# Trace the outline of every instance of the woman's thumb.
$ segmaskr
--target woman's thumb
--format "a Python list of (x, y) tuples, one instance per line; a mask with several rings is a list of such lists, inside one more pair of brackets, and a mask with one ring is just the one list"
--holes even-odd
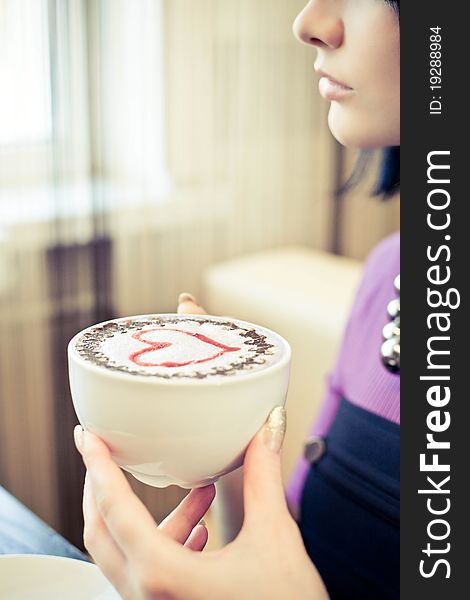
[(203, 307), (200, 306), (192, 295), (186, 292), (184, 292), (179, 295), (178, 299), (177, 314), (207, 314)]
[(260, 520), (272, 519), (279, 516), (287, 510), (281, 475), (281, 469), (280, 452), (286, 429), (286, 412), (284, 407), (278, 406), (272, 410), (265, 424), (252, 440), (246, 452), (244, 464), (244, 487), (245, 527), (250, 527), (250, 524), (259, 525)]

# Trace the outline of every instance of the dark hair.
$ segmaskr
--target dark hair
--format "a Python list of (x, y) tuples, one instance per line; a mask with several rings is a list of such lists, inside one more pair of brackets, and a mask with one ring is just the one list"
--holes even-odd
[[(400, 185), (400, 146), (394, 146), (383, 149), (379, 170), (379, 174), (375, 185), (372, 191), (373, 196), (380, 196), (383, 200), (387, 200), (393, 196), (399, 189)], [(352, 173), (343, 185), (337, 191), (337, 195), (340, 197), (344, 195), (350, 190), (360, 183), (365, 176), (368, 170), (373, 157), (374, 152), (370, 150), (365, 150), (360, 152)]]
[[(393, 195), (399, 188), (400, 182), (400, 147), (389, 147), (384, 149), (380, 169), (378, 180), (374, 191), (374, 195), (381, 196), (385, 199), (387, 199)], [(400, 0), (386, 0), (386, 2), (392, 6), (400, 17)]]
[[(380, 169), (378, 180), (374, 191), (374, 195), (381, 196), (385, 199), (390, 197), (399, 189), (400, 181), (400, 147), (389, 147), (384, 149)], [(398, 14), (399, 17), (400, 13), (400, 0), (386, 0), (386, 2), (392, 6)]]
[[(380, 196), (384, 201), (390, 198), (398, 191), (400, 184), (400, 146), (394, 146), (383, 149), (379, 169), (379, 174), (371, 195)], [(371, 165), (374, 154), (374, 150), (362, 150), (357, 159), (352, 173), (343, 185), (341, 185), (337, 191), (338, 197), (342, 197), (353, 188), (357, 186), (364, 178)]]
[(399, 13), (400, 9), (400, 0), (385, 0), (385, 2), (389, 4)]
[[(372, 194), (381, 197), (386, 200), (393, 196), (400, 186), (400, 146), (386, 147), (382, 152), (382, 157), (377, 182)], [(360, 155), (355, 166), (353, 173), (343, 186), (339, 189), (339, 194), (342, 195), (357, 184), (364, 176), (371, 158), (371, 151), (363, 151)], [(385, 0), (386, 3), (392, 6), (400, 17), (400, 0)]]
[(400, 146), (395, 146), (384, 149), (383, 152), (378, 179), (373, 194), (387, 199), (393, 195), (399, 188), (400, 184)]

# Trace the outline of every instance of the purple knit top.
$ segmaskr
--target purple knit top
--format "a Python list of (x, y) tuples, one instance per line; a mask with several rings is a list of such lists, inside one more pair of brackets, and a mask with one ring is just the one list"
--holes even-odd
[[(339, 406), (341, 397), (362, 408), (396, 423), (400, 423), (400, 375), (390, 373), (384, 366), (380, 358), (380, 350), (382, 342), (382, 329), (388, 321), (387, 308), (388, 302), (397, 297), (393, 283), (396, 276), (400, 271), (400, 238), (398, 232), (384, 239), (370, 254), (365, 264), (363, 277), (356, 295), (343, 338), (336, 366), (327, 379), (327, 389), (319, 413), (310, 430), (310, 435), (326, 436)], [(302, 458), (296, 466), (287, 491), (287, 498), (292, 508), (297, 511), (304, 482), (310, 465)]]

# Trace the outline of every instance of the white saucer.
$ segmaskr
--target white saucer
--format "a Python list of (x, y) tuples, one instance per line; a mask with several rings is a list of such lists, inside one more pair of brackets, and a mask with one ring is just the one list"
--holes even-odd
[(118, 600), (121, 598), (96, 565), (82, 561), (68, 558), (42, 555), (2, 555), (0, 559), (0, 599), (5, 600)]

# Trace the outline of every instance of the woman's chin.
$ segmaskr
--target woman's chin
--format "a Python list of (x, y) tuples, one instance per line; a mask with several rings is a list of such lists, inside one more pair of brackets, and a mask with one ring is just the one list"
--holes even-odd
[[(363, 150), (368, 150), (400, 145), (400, 136), (395, 130), (385, 131), (381, 130), (381, 123), (374, 124), (368, 119), (362, 119), (345, 107), (337, 106), (338, 103), (332, 102), (328, 117), (328, 123), (331, 133), (339, 143), (345, 147)], [(399, 124), (397, 130), (399, 133)]]

